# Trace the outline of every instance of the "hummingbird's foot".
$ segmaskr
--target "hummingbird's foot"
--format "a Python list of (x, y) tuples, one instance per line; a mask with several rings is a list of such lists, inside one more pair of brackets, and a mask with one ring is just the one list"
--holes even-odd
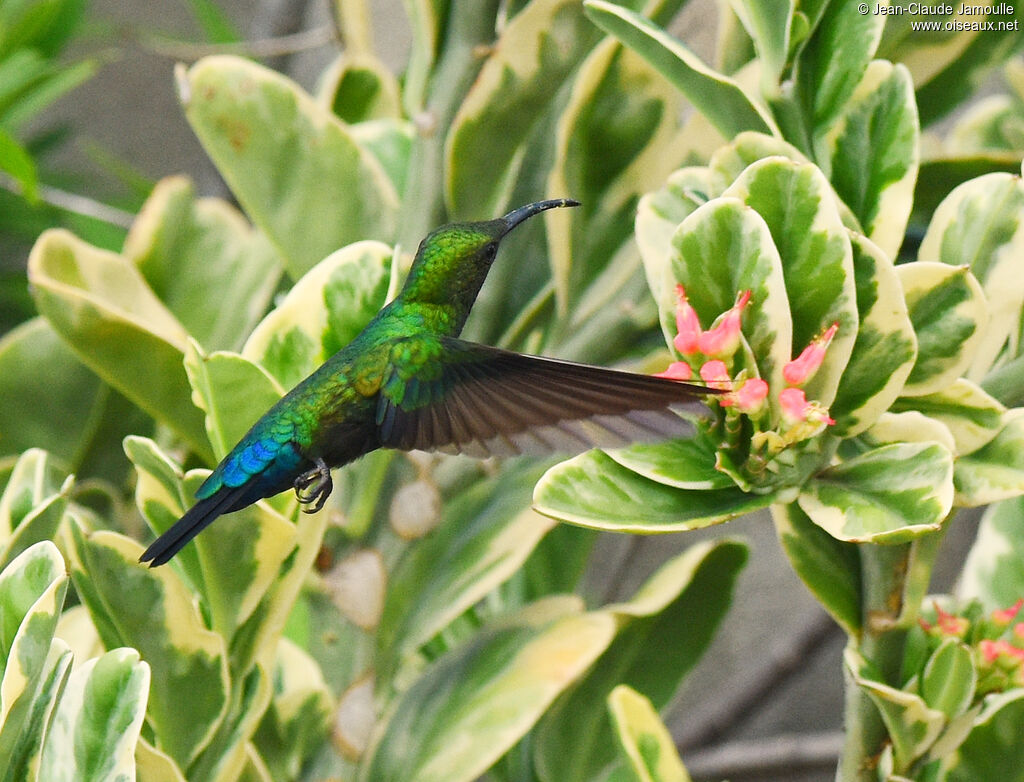
[(317, 458), (315, 467), (303, 473), (296, 478), (293, 484), (297, 500), (300, 504), (311, 506), (302, 508), (305, 513), (316, 513), (322, 509), (333, 489), (333, 482), (331, 476), (330, 469), (322, 458)]

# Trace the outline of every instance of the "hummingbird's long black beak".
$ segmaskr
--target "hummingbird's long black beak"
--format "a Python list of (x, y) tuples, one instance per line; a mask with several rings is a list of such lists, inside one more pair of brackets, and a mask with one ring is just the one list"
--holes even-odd
[(505, 223), (505, 233), (509, 232), (519, 224), (531, 217), (545, 210), (562, 207), (573, 207), (581, 205), (577, 201), (563, 198), (536, 202), (518, 208), (505, 215), (501, 220)]

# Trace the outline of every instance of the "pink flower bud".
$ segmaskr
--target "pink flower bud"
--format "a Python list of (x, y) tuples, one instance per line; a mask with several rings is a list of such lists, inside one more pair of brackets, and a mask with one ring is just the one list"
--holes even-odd
[(988, 639), (985, 639), (979, 642), (978, 648), (984, 661), (989, 664), (994, 663), (999, 656), (1000, 652), (999, 642)]
[(936, 604), (935, 607), (937, 614), (937, 626), (940, 632), (944, 635), (957, 637), (961, 638), (965, 636), (970, 624), (968, 619), (945, 611)]
[(783, 378), (790, 385), (801, 385), (808, 381), (822, 364), (826, 350), (838, 329), (838, 322), (831, 325), (827, 330), (813, 340), (802, 352), (799, 356), (786, 364), (783, 369)]
[(726, 365), (720, 360), (713, 360), (707, 362), (701, 366), (699, 373), (702, 379), (706, 381), (712, 388), (729, 390), (731, 382)]
[(691, 379), (693, 375), (693, 371), (689, 364), (679, 361), (671, 363), (667, 369), (660, 373), (653, 375), (656, 377), (662, 377), (674, 380), (687, 381)]
[(683, 285), (679, 283), (676, 287), (677, 299), (676, 317), (677, 335), (672, 342), (681, 355), (692, 355), (698, 351), (698, 341), (702, 333), (696, 312), (688, 302)]
[(1024, 598), (1020, 598), (1013, 606), (1005, 609), (1000, 609), (993, 611), (992, 616), (993, 622), (1002, 627), (1008, 626), (1016, 616), (1024, 604)]
[(1005, 640), (992, 640), (986, 639), (979, 642), (978, 647), (986, 663), (995, 663), (1000, 657), (1004, 657), (1012, 665), (1024, 662), (1024, 649), (1019, 648), (1014, 646)]
[(740, 343), (740, 332), (742, 312), (751, 298), (751, 291), (747, 290), (738, 294), (735, 304), (725, 313), (716, 320), (711, 329), (699, 335), (698, 340), (698, 350), (706, 356), (718, 358), (728, 358), (734, 354)]
[(769, 390), (768, 384), (761, 378), (752, 378), (745, 381), (741, 387), (732, 395), (734, 399), (736, 409), (742, 413), (753, 414), (758, 412), (762, 409)]
[(805, 423), (816, 425), (821, 424), (832, 425), (836, 423), (821, 405), (815, 402), (810, 402), (806, 400), (805, 392), (801, 389), (789, 387), (783, 390), (779, 395), (780, 404), (784, 421), (791, 426), (798, 424)]

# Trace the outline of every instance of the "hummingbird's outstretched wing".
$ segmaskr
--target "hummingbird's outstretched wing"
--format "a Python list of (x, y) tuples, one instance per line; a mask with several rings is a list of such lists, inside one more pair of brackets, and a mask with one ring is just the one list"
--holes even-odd
[[(536, 356), (525, 355), (442, 336), (435, 355), (425, 368), (421, 363), (414, 372), (405, 370), (399, 361), (381, 387), (377, 421), (381, 446), (405, 450), (438, 450), (464, 453), (478, 457), (552, 452), (575, 453), (595, 447), (620, 447), (633, 443), (685, 436), (693, 432), (693, 423), (675, 411), (697, 413), (704, 409), (700, 397), (721, 391), (679, 381)], [(401, 345), (394, 354), (402, 356)]]

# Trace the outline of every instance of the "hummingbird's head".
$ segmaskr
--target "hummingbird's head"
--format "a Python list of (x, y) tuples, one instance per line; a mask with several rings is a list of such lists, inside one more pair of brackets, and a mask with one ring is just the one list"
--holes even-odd
[(487, 221), (449, 224), (434, 230), (420, 244), (403, 292), (407, 299), (436, 304), (449, 304), (469, 310), (496, 255), (502, 239), (518, 225), (533, 216), (549, 209), (568, 206), (578, 206), (579, 202), (565, 198), (535, 202), (518, 208), (499, 218)]

